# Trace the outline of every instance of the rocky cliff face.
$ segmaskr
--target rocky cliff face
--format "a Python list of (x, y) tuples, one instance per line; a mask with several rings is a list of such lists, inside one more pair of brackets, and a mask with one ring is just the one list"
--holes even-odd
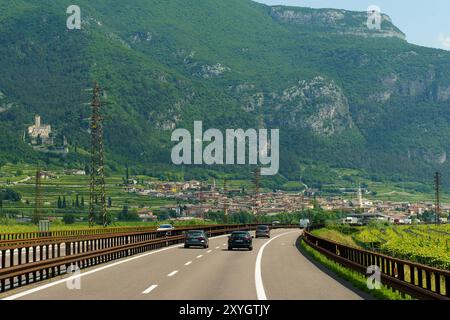
[(404, 33), (394, 26), (389, 16), (382, 14), (381, 30), (370, 30), (367, 26), (367, 20), (368, 16), (367, 12), (352, 12), (344, 10), (332, 9), (315, 9), (277, 6), (273, 6), (270, 13), (273, 19), (280, 22), (310, 28), (326, 29), (329, 34), (330, 31), (340, 35), (352, 35), (366, 37), (392, 37), (399, 38), (403, 40), (406, 38)]
[[(299, 128), (306, 129), (319, 136), (326, 137), (341, 133), (346, 130), (354, 126), (349, 109), (348, 101), (342, 89), (332, 81), (321, 76), (317, 76), (308, 80), (301, 80), (279, 92), (263, 93), (265, 92), (242, 93), (243, 109), (248, 112), (263, 111), (270, 125), (281, 128)], [(244, 87), (244, 84), (237, 87), (240, 88)]]
[(9, 101), (5, 95), (1, 90), (0, 92), (0, 113), (2, 113), (11, 109), (16, 105), (13, 102)]

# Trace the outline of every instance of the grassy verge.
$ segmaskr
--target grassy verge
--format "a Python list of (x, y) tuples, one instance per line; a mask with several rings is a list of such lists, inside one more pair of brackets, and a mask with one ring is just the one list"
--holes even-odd
[(339, 232), (340, 231), (324, 228), (320, 229), (314, 230), (312, 232), (313, 235), (323, 238), (349, 246), (355, 247), (358, 248), (359, 246), (353, 239), (350, 235), (346, 235)]
[(326, 256), (320, 253), (309, 246), (302, 240), (299, 243), (300, 250), (309, 257), (316, 261), (338, 276), (348, 281), (355, 287), (369, 294), (375, 298), (385, 300), (411, 300), (411, 297), (407, 296), (403, 297), (400, 293), (393, 291), (383, 284), (380, 289), (374, 290), (368, 289), (367, 284), (367, 278), (363, 275), (347, 268), (326, 257)]

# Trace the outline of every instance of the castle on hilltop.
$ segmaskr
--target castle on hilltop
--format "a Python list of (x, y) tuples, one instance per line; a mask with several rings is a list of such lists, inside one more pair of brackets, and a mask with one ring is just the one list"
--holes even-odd
[(35, 115), (35, 124), (29, 127), (28, 128), (28, 134), (32, 145), (53, 145), (53, 139), (52, 134), (51, 125), (46, 125), (41, 123), (41, 118), (39, 115)]

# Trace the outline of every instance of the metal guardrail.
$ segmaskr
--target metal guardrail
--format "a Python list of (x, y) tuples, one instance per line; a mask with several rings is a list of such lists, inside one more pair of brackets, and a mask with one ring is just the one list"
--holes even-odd
[[(235, 230), (254, 230), (258, 224), (221, 225), (195, 226), (179, 228), (169, 231), (161, 231), (151, 230), (143, 231), (123, 232), (89, 235), (37, 238), (19, 241), (0, 241), (0, 292), (31, 283), (57, 276), (66, 274), (70, 266), (76, 266), (80, 269), (117, 259), (183, 242), (184, 238), (183, 232), (190, 230), (202, 229), (214, 236), (228, 233)], [(270, 228), (298, 228), (298, 225), (277, 225)]]
[(439, 269), (413, 262), (399, 259), (382, 254), (366, 250), (351, 247), (332, 241), (315, 236), (305, 230), (302, 236), (304, 241), (310, 246), (323, 254), (329, 258), (349, 268), (366, 275), (367, 267), (374, 265), (379, 267), (381, 274), (381, 282), (387, 286), (409, 295), (417, 299), (450, 300), (450, 271)]
[(31, 232), (5, 233), (0, 233), (0, 241), (6, 241), (19, 240), (39, 238), (46, 237), (64, 237), (73, 236), (90, 235), (110, 233), (125, 232), (139, 232), (144, 231), (155, 230), (158, 228), (155, 226), (148, 226), (146, 227), (120, 227), (98, 228), (89, 229), (67, 230), (63, 230), (47, 231), (43, 232), (39, 231)]

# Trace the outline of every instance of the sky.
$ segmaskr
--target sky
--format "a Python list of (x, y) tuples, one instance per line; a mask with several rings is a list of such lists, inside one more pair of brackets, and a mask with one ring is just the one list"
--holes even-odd
[(307, 7), (318, 8), (333, 8), (357, 11), (366, 11), (370, 5), (375, 5), (379, 7), (382, 13), (389, 15), (396, 26), (406, 34), (408, 42), (423, 46), (450, 50), (450, 0), (390, 0), (344, 0), (254, 0), (258, 2), (270, 5), (283, 5)]

